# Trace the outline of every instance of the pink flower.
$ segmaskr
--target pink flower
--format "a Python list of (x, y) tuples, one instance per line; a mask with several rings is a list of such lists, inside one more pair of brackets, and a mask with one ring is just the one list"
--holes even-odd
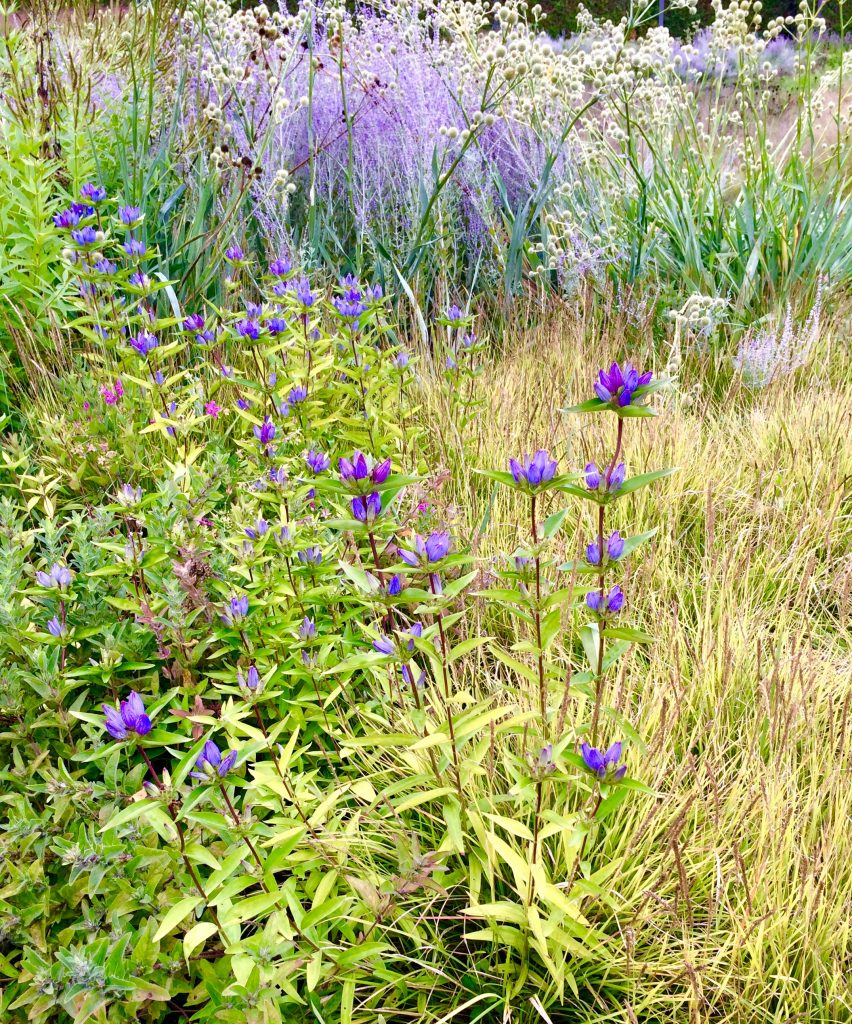
[(100, 392), (106, 404), (111, 406), (117, 404), (118, 398), (117, 394), (105, 386), (100, 389)]
[(205, 413), (213, 418), (217, 418), (221, 410), (215, 400), (210, 400), (205, 404), (204, 409)]
[(115, 392), (116, 396), (120, 398), (124, 395), (124, 388), (122, 383), (120, 379), (115, 380)]

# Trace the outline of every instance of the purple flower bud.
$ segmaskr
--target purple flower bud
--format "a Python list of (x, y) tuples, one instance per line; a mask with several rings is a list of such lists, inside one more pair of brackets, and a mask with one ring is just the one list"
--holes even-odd
[(303, 277), (296, 283), (295, 290), (295, 296), (299, 303), (306, 308), (312, 307), (315, 301), (315, 297), (311, 291), (310, 287), (310, 283), (307, 278)]
[(150, 352), (158, 346), (158, 340), (156, 336), (150, 332), (142, 330), (139, 334), (129, 339), (130, 346), (143, 358), (147, 358)]
[(235, 764), (237, 753), (234, 749), (223, 758), (217, 744), (212, 740), (207, 740), (196, 761), (195, 770), (190, 773), (191, 776), (207, 783), (217, 777), (224, 778)]
[(80, 247), (90, 247), (96, 244), (98, 237), (97, 232), (93, 226), (86, 226), (85, 227), (73, 230), (71, 233), (72, 240)]
[(509, 468), (515, 483), (525, 489), (534, 490), (550, 482), (554, 477), (557, 467), (557, 461), (551, 459), (547, 451), (540, 449), (531, 458), (525, 455), (520, 462), (513, 458), (509, 460)]
[(47, 626), (48, 632), (53, 636), (57, 638), (64, 638), (68, 633), (67, 627), (64, 626), (56, 616), (54, 616), (48, 621)]
[(306, 641), (315, 638), (317, 634), (316, 626), (313, 620), (306, 616), (305, 616), (299, 628), (299, 636), (302, 641)]
[(600, 370), (594, 388), (597, 397), (602, 401), (618, 407), (625, 407), (630, 405), (637, 389), (644, 387), (650, 383), (653, 375), (650, 371), (640, 375), (631, 363), (627, 362), (622, 369), (617, 362), (612, 362), (609, 371)]
[(399, 595), (403, 589), (402, 578), (397, 574), (395, 574), (388, 583), (387, 590), (388, 595), (394, 597)]
[(253, 341), (257, 340), (260, 334), (261, 328), (258, 322), (250, 319), (244, 319), (237, 322), (235, 326), (236, 332), (242, 337)]
[(432, 532), (425, 541), (425, 553), (429, 562), (441, 561), (448, 554), (451, 544), (451, 539), (449, 533), (445, 531)]
[(70, 584), (73, 578), (70, 570), (65, 566), (60, 563), (54, 563), (51, 567), (49, 574), (42, 571), (36, 572), (36, 580), (43, 587), (50, 589), (57, 589), (64, 591)]
[(360, 495), (355, 497), (351, 500), (351, 508), (353, 517), (360, 522), (371, 525), (381, 513), (382, 508), (380, 495), (376, 492), (373, 492), (365, 497)]
[(292, 266), (289, 259), (285, 257), (281, 257), (274, 260), (270, 265), (269, 270), (269, 274), (276, 277), (283, 278), (291, 272)]
[(229, 626), (234, 625), (240, 622), (244, 619), (248, 612), (249, 603), (247, 595), (239, 596), (233, 595), (229, 600), (224, 612), (221, 617), (224, 623)]
[(200, 313), (194, 313), (183, 320), (182, 327), (183, 330), (189, 332), (200, 332), (204, 330), (205, 324), (205, 319)]
[(257, 691), (260, 685), (260, 679), (258, 671), (255, 665), (251, 665), (244, 676), (242, 669), (238, 668), (237, 675), (237, 682), (241, 689), (253, 692)]
[(72, 209), (67, 209), (53, 215), (53, 222), (56, 227), (66, 229), (74, 228), (80, 223), (81, 217), (79, 213)]
[(105, 726), (110, 735), (119, 740), (125, 739), (128, 732), (134, 732), (141, 737), (152, 730), (152, 723), (146, 712), (141, 698), (137, 692), (132, 691), (127, 701), (122, 701), (118, 710), (107, 705), (103, 705), (105, 716)]
[(604, 753), (585, 742), (581, 746), (581, 754), (586, 768), (599, 779), (605, 779), (609, 773), (613, 780), (620, 780), (626, 774), (626, 764), (616, 769), (617, 764), (621, 757), (622, 749), (621, 742), (613, 743)]
[(318, 566), (322, 561), (322, 552), (319, 546), (313, 546), (298, 552), (297, 557), (301, 563)]
[(624, 482), (626, 474), (626, 469), (625, 465), (622, 461), (614, 469), (611, 474), (608, 474), (608, 491), (613, 494), (619, 490)]
[(243, 249), (238, 245), (235, 244), (228, 247), (225, 252), (225, 259), (232, 263), (238, 263), (245, 260), (245, 254)]
[(253, 425), (253, 431), (254, 435), (262, 447), (267, 448), (276, 435), (276, 426), (268, 415), (264, 419), (262, 425)]
[(97, 204), (105, 199), (107, 195), (106, 189), (101, 186), (98, 186), (92, 183), (85, 183), (80, 190), (81, 197), (91, 203)]
[(142, 241), (135, 239), (129, 239), (123, 246), (125, 252), (128, 256), (135, 257), (144, 257), (147, 251), (146, 245)]
[(282, 317), (271, 317), (266, 322), (266, 327), (270, 334), (274, 336), (283, 333), (286, 329), (287, 325), (286, 320)]
[(373, 641), (373, 647), (378, 652), (385, 655), (392, 655), (395, 650), (395, 646), (392, 640), (385, 636), (380, 636), (377, 640)]
[(305, 456), (306, 463), (309, 469), (315, 474), (319, 474), (325, 472), (330, 466), (330, 458), (325, 454), (311, 449)]
[(607, 553), (610, 560), (615, 561), (621, 557), (624, 551), (625, 543), (623, 538), (618, 531), (613, 531), (610, 535), (607, 541)]
[(588, 463), (585, 468), (585, 482), (587, 487), (591, 490), (599, 490), (601, 479), (598, 468), (595, 463)]
[(371, 479), (374, 485), (379, 485), (385, 482), (390, 474), (391, 466), (391, 459), (389, 458), (372, 468)]
[(299, 385), (291, 389), (288, 396), (288, 404), (292, 406), (305, 401), (309, 395), (306, 387), (302, 385)]
[(133, 227), (140, 223), (143, 216), (140, 208), (132, 205), (124, 205), (118, 208), (118, 215), (120, 222), (129, 227)]

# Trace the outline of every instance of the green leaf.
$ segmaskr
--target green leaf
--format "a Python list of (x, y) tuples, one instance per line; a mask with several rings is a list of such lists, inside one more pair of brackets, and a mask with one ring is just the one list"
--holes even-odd
[(199, 895), (185, 897), (177, 902), (165, 915), (154, 937), (155, 942), (159, 941), (181, 922), (187, 916), (195, 910), (202, 901)]
[(631, 493), (645, 486), (658, 480), (669, 476), (678, 471), (679, 467), (673, 467), (666, 469), (658, 470), (636, 476), (625, 481), (617, 492), (611, 496), (611, 500), (615, 500), (625, 494)]
[(633, 643), (651, 643), (655, 641), (655, 637), (650, 634), (634, 628), (626, 627), (609, 627), (604, 630), (603, 636), (610, 638), (624, 640)]
[(604, 403), (601, 399), (595, 397), (575, 405), (563, 408), (562, 412), (570, 414), (575, 413), (600, 412), (612, 409), (608, 403)]

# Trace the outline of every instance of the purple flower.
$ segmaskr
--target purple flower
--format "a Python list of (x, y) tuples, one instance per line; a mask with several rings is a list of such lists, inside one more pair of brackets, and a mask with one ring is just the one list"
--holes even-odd
[(104, 276), (108, 276), (117, 272), (117, 265), (107, 259), (103, 258), (95, 262), (93, 269)]
[(91, 183), (85, 183), (80, 190), (81, 197), (91, 203), (97, 204), (105, 199), (107, 195), (106, 189)]
[(145, 711), (143, 701), (137, 692), (132, 691), (127, 701), (122, 701), (118, 710), (108, 705), (103, 705), (105, 716), (105, 726), (109, 734), (115, 739), (122, 740), (127, 737), (128, 732), (133, 732), (140, 736), (144, 736), (152, 730), (152, 723)]
[(148, 290), (151, 284), (151, 280), (147, 274), (140, 270), (132, 272), (128, 280), (129, 284), (136, 288), (143, 290)]
[(296, 284), (295, 291), (295, 295), (300, 304), (307, 308), (312, 307), (315, 301), (315, 297), (312, 293), (310, 287), (310, 281), (306, 278), (302, 276)]
[(320, 546), (312, 546), (297, 553), (298, 560), (304, 564), (317, 566), (321, 564), (322, 560), (322, 552)]
[(621, 487), (624, 482), (626, 471), (626, 465), (622, 462), (615, 466), (611, 473), (607, 469), (606, 474), (608, 482), (604, 483), (604, 477), (595, 463), (588, 463), (584, 470), (586, 486), (593, 491), (600, 491), (611, 494), (616, 493)]
[(268, 533), (269, 525), (261, 516), (256, 522), (253, 527), (248, 527), (244, 529), (245, 534), (252, 540), (256, 540)]
[[(624, 540), (618, 531), (613, 531), (607, 539), (606, 548), (607, 558), (611, 561), (615, 561), (619, 559), (624, 551)], [(587, 545), (587, 560), (590, 565), (599, 565), (601, 560), (600, 544), (596, 541)]]
[(270, 482), (278, 486), (283, 486), (287, 484), (288, 478), (284, 465), (276, 467), (270, 467), (268, 477), (269, 475)]
[(242, 690), (252, 692), (257, 691), (260, 685), (260, 679), (258, 671), (255, 665), (251, 665), (244, 676), (242, 669), (238, 668), (237, 675), (237, 680), (238, 684)]
[(398, 352), (394, 358), (394, 363), (397, 368), (402, 369), (408, 366), (409, 360), (409, 354), (404, 348)]
[(287, 401), (290, 406), (299, 404), (307, 399), (308, 393), (307, 388), (303, 385), (298, 385), (290, 390)]
[(361, 451), (356, 451), (351, 461), (345, 458), (340, 458), (338, 464), (341, 478), (344, 483), (351, 483), (365, 479), (369, 473), (369, 469), (365, 455)]
[(98, 238), (97, 232), (93, 226), (86, 226), (72, 231), (71, 234), (72, 239), (78, 246), (85, 247), (93, 246), (97, 242)]
[(264, 419), (262, 425), (253, 425), (253, 431), (254, 435), (262, 447), (267, 448), (276, 435), (276, 426), (268, 415)]
[(144, 257), (147, 251), (147, 248), (144, 242), (136, 239), (130, 239), (124, 243), (123, 248), (127, 255), (133, 257)]
[(615, 768), (621, 757), (622, 749), (622, 742), (614, 742), (604, 753), (585, 742), (581, 746), (581, 755), (588, 770), (600, 779), (606, 778), (611, 769), (615, 769), (612, 773), (613, 780), (620, 780), (626, 774), (626, 765)]
[(130, 338), (129, 341), (131, 347), (135, 349), (139, 355), (147, 358), (150, 352), (158, 346), (158, 340), (155, 335), (143, 329), (138, 335)]
[(448, 553), (451, 545), (451, 541), (449, 533), (445, 531), (438, 531), (430, 534), (425, 541), (425, 550), (426, 556), (429, 562), (435, 562), (444, 558)]
[(242, 248), (238, 245), (230, 245), (225, 252), (225, 259), (233, 263), (241, 262), (245, 260), (245, 254)]
[(236, 750), (230, 750), (224, 758), (214, 740), (207, 740), (196, 761), (196, 769), (189, 774), (193, 777), (205, 782), (209, 782), (215, 778), (224, 778), (235, 764), (237, 755)]
[(299, 628), (299, 636), (302, 641), (306, 641), (315, 638), (317, 634), (316, 623), (308, 617), (305, 616)]
[(224, 612), (221, 617), (225, 624), (230, 626), (242, 621), (248, 613), (249, 604), (247, 595), (239, 596), (233, 595), (229, 600)]
[(588, 608), (592, 611), (601, 616), (608, 614), (614, 614), (620, 611), (624, 604), (625, 598), (622, 590), (620, 586), (614, 585), (607, 595), (602, 596), (600, 592), (591, 592), (586, 595), (586, 603)]
[(292, 266), (289, 260), (285, 257), (279, 257), (272, 262), (269, 267), (269, 274), (276, 277), (283, 278), (291, 272)]
[(183, 319), (182, 328), (185, 331), (194, 333), (203, 331), (205, 326), (205, 319), (200, 313), (194, 313)]
[(120, 222), (129, 227), (137, 226), (141, 221), (143, 216), (140, 208), (133, 205), (124, 205), (118, 208), (118, 215)]
[(374, 485), (379, 485), (385, 482), (390, 474), (391, 466), (391, 459), (389, 458), (373, 467), (371, 474), (371, 479)]
[(596, 395), (601, 401), (612, 404), (617, 407), (625, 407), (630, 405), (635, 391), (649, 384), (652, 378), (652, 371), (640, 375), (630, 362), (625, 363), (623, 370), (617, 362), (613, 362), (609, 370), (600, 370), (594, 388)]
[(415, 640), (422, 638), (423, 631), (423, 627), (421, 623), (413, 623), (408, 632), (410, 638), (407, 643), (407, 650), (409, 653), (413, 653), (415, 649)]
[(308, 467), (314, 474), (319, 474), (324, 472), (330, 468), (330, 458), (325, 454), (311, 449), (305, 456), (305, 460)]
[(271, 317), (266, 322), (266, 326), (270, 334), (274, 336), (283, 333), (286, 329), (287, 325), (286, 320), (282, 317)]
[(394, 574), (388, 583), (387, 590), (388, 595), (392, 597), (398, 596), (401, 592), (403, 588), (402, 578), (398, 574)]
[(54, 563), (51, 567), (49, 574), (43, 571), (36, 572), (36, 580), (43, 587), (47, 589), (57, 589), (64, 591), (71, 583), (73, 577), (71, 572), (66, 566), (59, 563)]
[(58, 618), (55, 616), (48, 621), (47, 626), (48, 632), (53, 636), (57, 638), (64, 638), (68, 633), (67, 627), (62, 624)]
[(547, 451), (540, 449), (531, 457), (524, 456), (521, 462), (514, 459), (509, 459), (509, 467), (515, 483), (525, 488), (534, 489), (550, 482), (554, 477), (557, 467), (557, 461), (551, 459)]
[(87, 204), (78, 202), (72, 203), (70, 208), (71, 212), (82, 218), (92, 216), (95, 212), (93, 207)]
[(373, 648), (379, 653), (386, 655), (392, 655), (395, 651), (395, 646), (392, 640), (382, 634), (377, 640), (373, 641)]
[(360, 522), (371, 525), (380, 514), (382, 510), (381, 502), (381, 498), (378, 492), (373, 492), (367, 496), (356, 496), (351, 501), (351, 508), (353, 517)]
[(244, 338), (254, 341), (258, 339), (261, 329), (260, 325), (257, 321), (249, 319), (244, 319), (236, 322), (235, 329), (237, 334)]
[(458, 325), (462, 323), (464, 319), (464, 315), (457, 304), (452, 304), (447, 311), (446, 318), (453, 326)]
[(67, 209), (53, 215), (53, 222), (56, 227), (64, 229), (74, 228), (80, 223), (81, 217), (79, 213), (72, 209)]

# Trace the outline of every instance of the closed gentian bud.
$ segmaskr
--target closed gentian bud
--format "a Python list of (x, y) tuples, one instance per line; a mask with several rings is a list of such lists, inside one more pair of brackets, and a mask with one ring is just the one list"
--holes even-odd
[(415, 649), (415, 640), (422, 638), (423, 631), (423, 627), (421, 623), (413, 623), (408, 632), (410, 637), (407, 643), (407, 649), (409, 653), (413, 653)]
[(526, 456), (520, 461), (513, 459), (509, 459), (509, 466), (514, 482), (525, 489), (534, 490), (548, 483), (553, 479), (557, 466), (557, 462), (551, 459), (548, 453), (540, 448), (531, 458)]
[(140, 208), (132, 205), (124, 205), (118, 208), (118, 216), (121, 223), (128, 227), (132, 227), (136, 226), (142, 221), (143, 217), (142, 212)]
[(609, 558), (614, 561), (618, 560), (624, 552), (625, 544), (624, 540), (618, 531), (613, 531), (610, 535), (607, 541), (607, 553)]
[(62, 624), (58, 618), (55, 616), (48, 621), (47, 626), (48, 632), (53, 636), (57, 638), (65, 638), (68, 634), (68, 628)]
[(395, 646), (392, 640), (383, 635), (373, 642), (374, 649), (378, 652), (385, 655), (392, 655), (395, 650)]
[(98, 240), (98, 234), (94, 227), (90, 226), (86, 226), (82, 228), (72, 230), (71, 235), (72, 239), (78, 246), (86, 248), (90, 247), (96, 244)]
[(626, 474), (626, 469), (625, 465), (622, 461), (614, 469), (611, 474), (608, 474), (608, 491), (613, 494), (619, 490), (624, 482)]
[(369, 475), (369, 469), (366, 457), (361, 451), (355, 451), (351, 460), (344, 458), (339, 459), (339, 469), (341, 478), (343, 482), (351, 484), (364, 479)]
[(225, 259), (229, 262), (234, 263), (238, 263), (245, 260), (245, 254), (243, 249), (238, 245), (235, 244), (228, 247), (225, 252)]
[(152, 728), (152, 723), (146, 712), (141, 698), (137, 692), (132, 691), (127, 701), (122, 701), (118, 710), (107, 705), (103, 705), (106, 729), (113, 738), (122, 740), (127, 737), (128, 732), (133, 732), (140, 736), (146, 735)]
[(257, 667), (251, 664), (244, 676), (242, 669), (238, 668), (237, 675), (237, 680), (238, 684), (242, 690), (251, 692), (253, 693), (257, 691), (260, 685), (260, 679)]
[(286, 321), (283, 317), (271, 317), (266, 322), (266, 326), (269, 333), (274, 336), (283, 333), (286, 329), (287, 326)]
[(587, 560), (590, 565), (596, 566), (600, 564), (601, 558), (600, 547), (597, 542), (592, 542), (587, 545), (586, 554), (587, 552)]
[(371, 479), (374, 485), (378, 485), (384, 483), (387, 479), (390, 473), (391, 467), (391, 459), (389, 458), (372, 468)]
[(584, 742), (581, 746), (581, 753), (584, 763), (588, 770), (601, 779), (605, 779), (609, 773), (614, 781), (620, 780), (626, 773), (626, 765), (617, 768), (615, 767), (620, 759), (622, 751), (622, 742), (613, 743), (604, 753)]
[(305, 456), (306, 463), (309, 469), (315, 474), (319, 474), (326, 471), (330, 465), (330, 458), (325, 454), (311, 449)]
[(224, 778), (234, 765), (238, 753), (233, 749), (223, 758), (217, 744), (212, 740), (207, 740), (196, 761), (196, 769), (191, 772), (191, 776), (205, 782), (217, 778)]
[(401, 577), (397, 574), (390, 579), (387, 588), (388, 595), (394, 597), (399, 595), (403, 589)]
[(305, 615), (299, 629), (299, 636), (302, 641), (307, 641), (316, 637), (317, 631), (314, 621), (306, 616)]
[(284, 277), (291, 272), (292, 268), (290, 261), (285, 257), (276, 259), (270, 264), (269, 271), (270, 275), (277, 277)]
[(601, 479), (598, 468), (595, 463), (588, 463), (585, 467), (585, 482), (587, 487), (591, 490), (599, 490)]
[(221, 616), (226, 625), (233, 625), (244, 619), (248, 612), (248, 598), (246, 595), (240, 596), (233, 595), (229, 600), (224, 612)]
[(276, 434), (276, 427), (270, 417), (266, 416), (261, 426), (255, 425), (253, 427), (254, 436), (260, 443), (262, 447), (268, 447)]
[(373, 492), (367, 496), (357, 496), (351, 500), (351, 509), (354, 518), (359, 521), (368, 525), (373, 523), (380, 514), (382, 509), (380, 496), (377, 492)]
[(298, 552), (297, 556), (300, 562), (304, 564), (319, 566), (322, 561), (322, 552), (319, 546), (313, 546)]
[(451, 539), (449, 533), (445, 531), (435, 531), (426, 538), (424, 547), (426, 556), (429, 562), (435, 562), (441, 560), (448, 554), (451, 544)]
[(295, 292), (295, 297), (304, 307), (308, 308), (312, 307), (315, 301), (315, 297), (311, 291), (309, 279), (303, 277), (296, 283)]
[(288, 400), (289, 405), (297, 405), (306, 400), (308, 396), (308, 392), (306, 387), (302, 385), (299, 385), (291, 389), (288, 396)]
[(53, 215), (53, 220), (55, 227), (68, 229), (76, 227), (79, 223), (81, 218), (79, 214), (72, 209), (68, 209)]
[(107, 194), (105, 188), (91, 183), (85, 183), (80, 190), (81, 197), (91, 203), (98, 203), (104, 200)]
[(613, 362), (609, 370), (599, 370), (598, 379), (594, 386), (597, 397), (602, 401), (617, 407), (624, 407), (630, 405), (636, 390), (650, 383), (653, 375), (650, 371), (640, 375), (636, 369), (628, 362), (621, 368), (617, 362)]
[(195, 313), (185, 318), (182, 324), (182, 329), (185, 331), (194, 333), (203, 331), (205, 326), (205, 319), (201, 314)]
[(64, 591), (70, 584), (73, 578), (70, 570), (65, 566), (59, 563), (54, 563), (51, 567), (49, 574), (39, 570), (36, 574), (36, 580), (41, 586), (50, 589), (57, 589)]
[(257, 321), (250, 319), (244, 319), (237, 322), (235, 326), (236, 332), (242, 337), (254, 341), (258, 339), (261, 329), (260, 325)]

